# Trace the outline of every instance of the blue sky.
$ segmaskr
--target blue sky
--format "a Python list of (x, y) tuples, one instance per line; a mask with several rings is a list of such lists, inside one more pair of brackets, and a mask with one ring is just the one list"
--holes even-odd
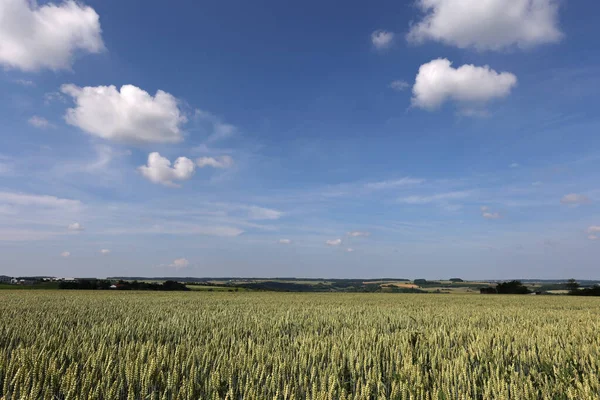
[(288, 2), (262, 1), (180, 2), (175, 6), (157, 1), (30, 2), (23, 0), (0, 0), (0, 230), (0, 275), (117, 276), (241, 276), (467, 278), (600, 278), (597, 261), (600, 256), (600, 115), (600, 53), (597, 46), (599, 5), (592, 1), (518, 0), (437, 0), (362, 2)]

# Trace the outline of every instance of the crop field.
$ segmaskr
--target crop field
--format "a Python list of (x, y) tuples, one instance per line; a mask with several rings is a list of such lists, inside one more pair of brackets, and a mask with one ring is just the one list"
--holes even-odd
[(600, 299), (557, 296), (523, 296), (404, 294), (390, 294), (215, 292), (111, 292), (31, 291), (0, 291), (0, 399), (383, 399), (600, 399)]

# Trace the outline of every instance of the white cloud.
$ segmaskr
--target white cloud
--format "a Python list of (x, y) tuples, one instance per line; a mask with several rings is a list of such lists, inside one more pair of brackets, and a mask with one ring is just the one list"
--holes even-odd
[(348, 236), (355, 237), (366, 237), (370, 236), (370, 232), (358, 231), (353, 231), (348, 233)]
[(133, 85), (125, 85), (121, 87), (120, 91), (114, 86), (85, 87), (81, 88), (71, 84), (61, 86), (61, 91), (74, 99), (76, 107), (67, 110), (65, 117), (66, 122), (71, 125), (76, 126), (88, 133), (106, 139), (135, 144), (152, 143), (176, 143), (183, 140), (182, 126), (188, 120), (178, 107), (178, 100), (172, 95), (161, 90), (157, 91), (154, 97), (147, 92)]
[(563, 36), (558, 26), (558, 16), (559, 0), (484, 0), (416, 0), (416, 4), (425, 14), (422, 20), (412, 26), (407, 36), (408, 41), (419, 43), (428, 40), (438, 41), (461, 48), (467, 48), (471, 47), (480, 50), (500, 50), (513, 46), (528, 48), (542, 44), (558, 42)]
[(79, 222), (75, 222), (68, 225), (68, 230), (71, 231), (76, 232), (83, 231), (84, 229), (84, 228)]
[(535, 187), (540, 186), (543, 184), (541, 181), (540, 181), (536, 181), (532, 183), (532, 186), (537, 186)]
[(326, 245), (331, 246), (338, 246), (342, 244), (342, 239), (338, 239), (340, 238), (336, 239), (328, 240), (325, 242)]
[(348, 248), (347, 247), (346, 252), (354, 252), (354, 249), (352, 248)]
[(511, 73), (505, 72), (498, 73), (487, 66), (480, 67), (472, 65), (463, 65), (458, 68), (453, 68), (450, 60), (440, 58), (420, 66), (413, 89), (412, 105), (423, 109), (434, 110), (438, 108), (446, 101), (453, 100), (459, 103), (464, 107), (481, 106), (493, 99), (507, 97), (517, 82), (517, 77)]
[(426, 196), (411, 196), (405, 197), (398, 199), (399, 202), (407, 204), (413, 204), (417, 205), (422, 204), (427, 204), (441, 202), (445, 202), (450, 200), (454, 200), (463, 199), (470, 196), (469, 192), (461, 191), (457, 191), (453, 192), (442, 193)]
[(102, 255), (106, 255), (110, 254), (111, 251), (108, 249), (101, 249), (100, 252)]
[(194, 175), (195, 167), (193, 161), (185, 157), (178, 157), (171, 168), (171, 163), (167, 158), (163, 157), (157, 152), (149, 153), (147, 165), (138, 167), (138, 170), (145, 178), (154, 183), (172, 187), (177, 187), (181, 186), (172, 181), (182, 181), (190, 179)]
[(289, 239), (279, 239), (279, 243), (282, 244), (290, 244), (293, 242)]
[(600, 226), (591, 226), (587, 228), (587, 233), (592, 234), (600, 233)]
[(208, 166), (215, 168), (224, 169), (229, 168), (233, 166), (234, 162), (232, 157), (227, 155), (215, 157), (201, 157), (196, 160), (196, 165), (201, 168)]
[(402, 91), (410, 87), (410, 84), (407, 82), (403, 80), (395, 80), (390, 83), (389, 87), (394, 90), (398, 91)]
[(395, 36), (393, 32), (386, 31), (382, 30), (377, 30), (371, 33), (371, 39), (372, 43), (376, 49), (381, 50), (389, 48), (393, 44), (394, 36)]
[(590, 240), (597, 240), (600, 238), (596, 235), (592, 235), (594, 234), (588, 236), (589, 241)]
[(30, 71), (46, 68), (53, 70), (70, 69), (76, 52), (97, 53), (104, 50), (98, 14), (90, 7), (79, 4), (74, 1), (67, 1), (59, 5), (50, 3), (39, 6), (36, 1), (22, 0), (1, 0), (0, 5), (0, 63), (7, 67)]
[(520, 167), (520, 164), (515, 162), (513, 164), (512, 162), (509, 166), (509, 168), (514, 168), (512, 169)]
[(425, 181), (421, 179), (405, 177), (400, 179), (383, 181), (377, 182), (373, 182), (365, 184), (365, 188), (376, 190), (393, 188), (411, 185), (417, 185)]
[(586, 196), (582, 194), (571, 193), (571, 194), (564, 195), (560, 201), (561, 204), (566, 205), (574, 205), (587, 204), (591, 202), (591, 200)]
[(69, 251), (65, 251), (60, 254), (60, 255), (65, 258), (70, 257), (71, 253)]
[(170, 265), (169, 263), (169, 267), (176, 269), (176, 270), (180, 269), (185, 268), (188, 266), (189, 266), (189, 261), (185, 258), (177, 258), (179, 259), (175, 259)]
[(50, 124), (48, 120), (42, 117), (36, 116), (32, 116), (28, 121), (29, 124), (37, 128), (43, 129), (47, 128), (51, 125)]

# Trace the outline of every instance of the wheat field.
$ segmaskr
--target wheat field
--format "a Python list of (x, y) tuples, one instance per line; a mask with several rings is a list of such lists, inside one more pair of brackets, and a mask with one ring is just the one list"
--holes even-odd
[(184, 292), (180, 293), (140, 292), (0, 291), (0, 399), (450, 399), (599, 399), (600, 393), (600, 299), (562, 296), (508, 296), (409, 294), (328, 294)]

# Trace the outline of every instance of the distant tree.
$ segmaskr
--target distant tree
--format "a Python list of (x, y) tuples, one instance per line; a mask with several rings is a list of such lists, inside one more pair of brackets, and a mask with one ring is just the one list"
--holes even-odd
[[(577, 289), (570, 290), (569, 293), (570, 295), (581, 296), (600, 296), (600, 285), (596, 284), (596, 285), (589, 287), (581, 288), (580, 289), (578, 284), (575, 281), (575, 284), (577, 284)], [(570, 279), (568, 283), (570, 285), (571, 281)], [(575, 285), (572, 286), (575, 287)]]
[(164, 282), (163, 281), (162, 288), (161, 288), (157, 290), (172, 291), (186, 291), (190, 290), (186, 285), (178, 282), (176, 281), (168, 280)]
[(599, 285), (595, 285), (595, 286), (587, 288), (580, 290), (575, 293), (576, 295), (591, 296), (600, 296), (600, 287)]
[(565, 285), (565, 286), (569, 291), (570, 294), (573, 294), (579, 291), (580, 287), (580, 285), (576, 280), (571, 278), (572, 279), (569, 279)]
[(480, 294), (494, 294), (498, 293), (496, 289), (497, 288), (491, 287), (483, 287), (485, 288), (480, 288)]
[(418, 285), (427, 284), (427, 280), (425, 279), (416, 279), (412, 282), (414, 282), (414, 284)]
[(448, 280), (451, 282), (464, 282), (464, 280), (460, 278), (452, 278)]
[(513, 280), (513, 281), (498, 283), (496, 289), (498, 294), (527, 294), (532, 293), (527, 287), (523, 285), (521, 281)]

